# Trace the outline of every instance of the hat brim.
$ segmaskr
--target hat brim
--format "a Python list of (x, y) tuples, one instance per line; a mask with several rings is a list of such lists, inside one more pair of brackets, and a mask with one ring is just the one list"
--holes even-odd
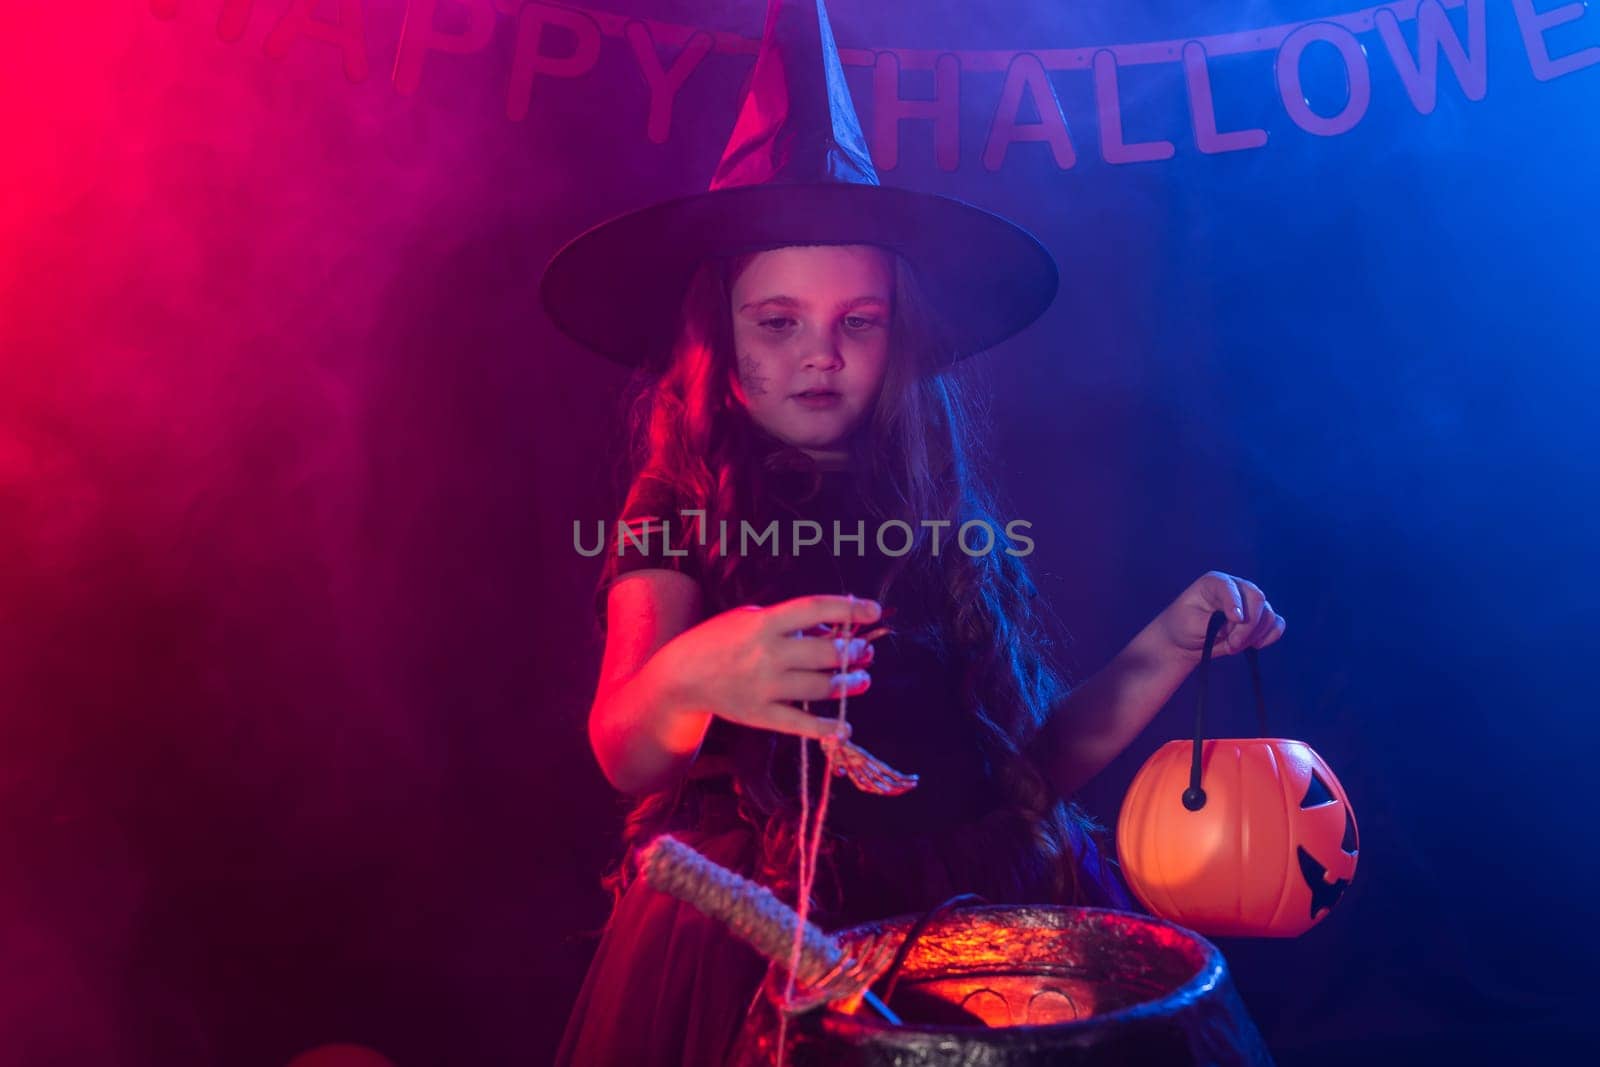
[(1055, 298), (1060, 278), (1054, 258), (1033, 235), (1007, 219), (954, 198), (888, 186), (833, 183), (825, 184), (765, 184), (721, 189), (667, 201), (618, 216), (580, 234), (557, 252), (546, 266), (540, 284), (541, 301), (557, 328), (590, 349), (626, 366), (662, 365), (679, 330), (682, 300), (693, 270), (703, 259), (798, 244), (874, 244), (897, 251), (913, 265), (933, 307), (937, 308), (954, 341), (953, 359), (960, 359), (996, 345), (1037, 319)]

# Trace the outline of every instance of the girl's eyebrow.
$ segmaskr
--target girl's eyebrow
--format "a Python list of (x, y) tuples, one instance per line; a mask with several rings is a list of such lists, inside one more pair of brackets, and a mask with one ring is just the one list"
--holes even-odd
[[(741, 306), (740, 311), (747, 311), (769, 305), (798, 308), (806, 307), (805, 303), (791, 296), (783, 295), (776, 295), (760, 300), (747, 303)], [(873, 295), (863, 295), (841, 302), (837, 310), (845, 310), (868, 304), (879, 304), (887, 306), (888, 302), (885, 298)]]

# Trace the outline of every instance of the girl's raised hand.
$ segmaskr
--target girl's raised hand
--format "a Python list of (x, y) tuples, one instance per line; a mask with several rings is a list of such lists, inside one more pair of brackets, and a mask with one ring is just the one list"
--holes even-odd
[(1286, 628), (1285, 618), (1275, 613), (1262, 590), (1250, 581), (1217, 571), (1210, 571), (1200, 577), (1157, 617), (1153, 625), (1175, 652), (1197, 662), (1202, 655), (1206, 632), (1212, 613), (1221, 610), (1227, 619), (1217, 634), (1213, 647), (1213, 657), (1238, 653), (1247, 648), (1264, 648), (1281, 638)]
[[(808, 714), (787, 702), (818, 701), (864, 692), (871, 682), (865, 667), (872, 659), (871, 643), (856, 637), (849, 648), (829, 634), (829, 627), (850, 623), (858, 627), (878, 621), (883, 611), (876, 601), (837, 595), (799, 597), (775, 605), (738, 607), (712, 617), (674, 637), (656, 653), (676, 701), (692, 711), (707, 712), (745, 725), (819, 739), (836, 734), (836, 720)], [(848, 655), (849, 672), (839, 673), (841, 654)]]

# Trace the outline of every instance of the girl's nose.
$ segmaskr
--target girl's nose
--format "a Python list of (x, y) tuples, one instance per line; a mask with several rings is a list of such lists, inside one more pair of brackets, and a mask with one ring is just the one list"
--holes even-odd
[(803, 361), (803, 366), (808, 369), (833, 369), (843, 365), (842, 356), (836, 343), (832, 338), (826, 338), (821, 340), (809, 350)]

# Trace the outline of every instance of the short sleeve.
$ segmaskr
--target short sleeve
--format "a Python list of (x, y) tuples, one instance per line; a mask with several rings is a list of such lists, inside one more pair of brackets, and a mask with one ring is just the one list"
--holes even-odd
[(652, 475), (637, 479), (630, 490), (619, 519), (605, 530), (602, 572), (595, 596), (596, 617), (604, 629), (606, 602), (612, 582), (625, 574), (646, 569), (665, 569), (683, 573), (698, 581), (702, 579), (702, 568), (697, 550), (703, 518), (694, 513), (683, 514), (684, 503), (668, 484)]

